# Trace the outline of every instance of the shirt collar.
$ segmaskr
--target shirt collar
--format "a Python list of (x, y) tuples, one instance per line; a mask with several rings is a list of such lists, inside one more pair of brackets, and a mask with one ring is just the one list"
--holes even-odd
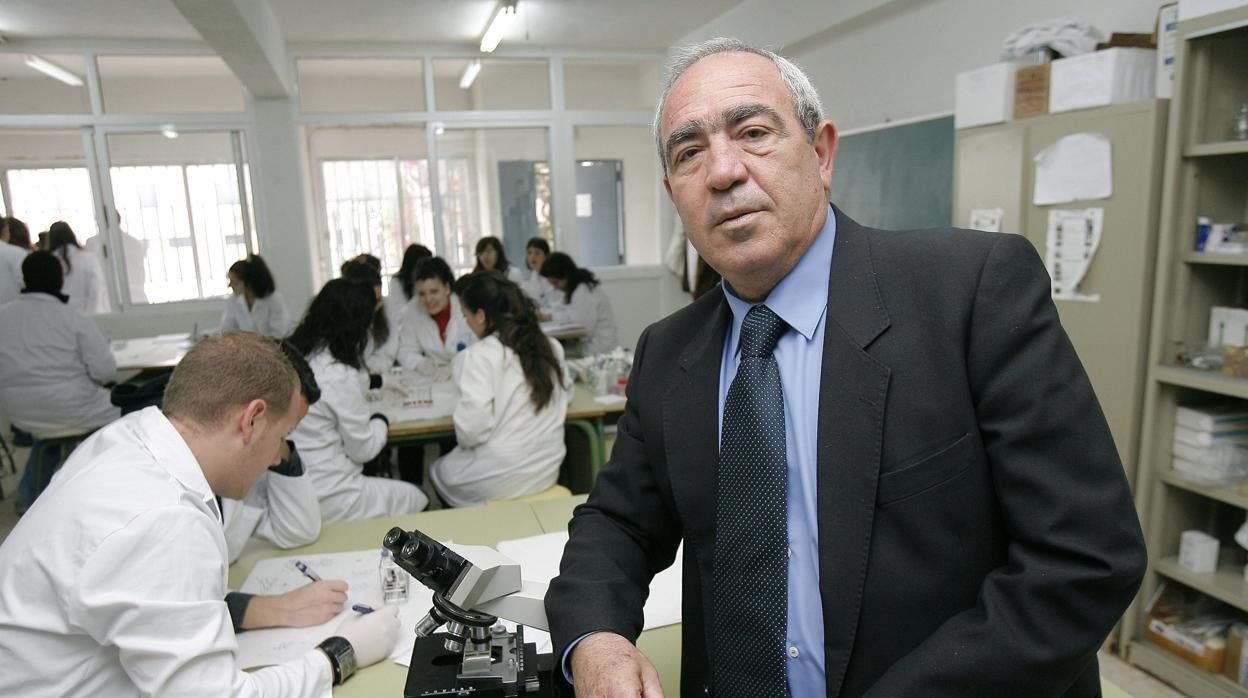
[(185, 487), (196, 494), (206, 503), (211, 502), (215, 505), (215, 496), (205, 477), (201, 467), (188, 445), (169, 419), (155, 406), (143, 409), (138, 416), (140, 429), (143, 434), (143, 439), (156, 462)]
[(68, 304), (68, 296), (59, 293), (55, 294), (41, 291), (34, 291), (24, 289), (20, 290), (21, 298), (31, 300), (46, 302), (58, 301), (63, 304)]
[[(819, 323), (826, 311), (827, 295), (836, 230), (835, 212), (830, 205), (824, 225), (813, 242), (790, 272), (780, 281), (763, 302), (767, 306), (808, 341), (813, 339)], [(723, 285), (726, 298), (733, 314), (733, 321), (729, 339), (732, 351), (735, 356), (740, 328), (748, 311), (754, 305), (738, 297), (725, 278)]]

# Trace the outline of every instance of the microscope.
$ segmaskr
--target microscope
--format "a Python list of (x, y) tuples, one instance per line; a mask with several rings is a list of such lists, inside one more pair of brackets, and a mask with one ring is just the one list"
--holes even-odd
[[(433, 606), (416, 627), (416, 640), (404, 690), (405, 698), (444, 696), (483, 697), (560, 696), (554, 677), (554, 657), (549, 654), (538, 655), (535, 644), (524, 640), (524, 625), (548, 630), (544, 602), (547, 584), (522, 580), (518, 563), (486, 546), (444, 545), (416, 530), (408, 532), (396, 526), (387, 533), (383, 542), (396, 564), (433, 592)], [(514, 634), (497, 620), (500, 616), (517, 623)], [(445, 632), (435, 632), (444, 625)]]

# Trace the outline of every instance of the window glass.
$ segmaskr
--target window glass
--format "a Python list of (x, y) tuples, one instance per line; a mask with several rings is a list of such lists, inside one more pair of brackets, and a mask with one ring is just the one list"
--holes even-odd
[(579, 110), (636, 110), (653, 111), (657, 104), (660, 65), (657, 60), (645, 61), (621, 60), (564, 60), (564, 88), (566, 109)]
[(244, 109), (242, 85), (221, 58), (214, 56), (101, 56), (97, 58), (105, 112), (116, 113), (238, 112)]
[(296, 62), (301, 110), (310, 113), (320, 112), (407, 111), (423, 111), (425, 107), (423, 76), (423, 61), (419, 59), (301, 59)]
[[(75, 54), (28, 54), (6, 53), (0, 55), (0, 112), (9, 114), (56, 113), (90, 113), (89, 95), (85, 83), (86, 73), (84, 56)], [(56, 74), (56, 78), (37, 68)]]
[(460, 87), (465, 72), (473, 61), (469, 59), (435, 59), (433, 62), (436, 108), (442, 110), (537, 110), (550, 108), (549, 66), (547, 60), (479, 59), (481, 68), (468, 88)]

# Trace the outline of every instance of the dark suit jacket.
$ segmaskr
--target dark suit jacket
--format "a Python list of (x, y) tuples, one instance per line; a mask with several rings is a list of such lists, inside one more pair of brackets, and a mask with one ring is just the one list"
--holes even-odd
[[(1100, 407), (1050, 298), (1049, 277), (1031, 245), (1023, 237), (961, 230), (886, 231), (862, 228), (837, 210), (837, 232), (829, 286), (818, 422), (817, 466), (820, 575), (828, 696), (1099, 696), (1096, 651), (1138, 589), (1145, 565), (1144, 545), (1128, 485)], [(702, 695), (710, 683), (710, 621), (716, 490), (719, 369), (730, 311), (720, 288), (646, 330), (639, 342), (616, 445), (587, 502), (575, 511), (559, 577), (551, 584), (546, 603), (557, 654), (581, 634), (606, 628), (634, 640), (643, 625), (642, 610), (650, 577), (670, 564), (684, 538), (682, 695)]]

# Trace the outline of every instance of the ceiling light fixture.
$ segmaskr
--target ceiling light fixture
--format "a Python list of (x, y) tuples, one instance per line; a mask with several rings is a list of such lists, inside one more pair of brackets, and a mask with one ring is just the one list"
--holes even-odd
[(174, 125), (172, 124), (167, 124), (161, 127), (160, 133), (168, 139), (174, 139), (178, 138), (179, 134)]
[(507, 30), (516, 16), (517, 8), (517, 0), (499, 0), (492, 14), (481, 39), (480, 46), (480, 51), (484, 53), (494, 52), (501, 40), (503, 33)]
[(479, 60), (473, 60), (469, 62), (464, 71), (459, 82), (459, 87), (466, 90), (470, 88), (483, 66)]
[(83, 81), (80, 77), (66, 69), (51, 62), (37, 55), (28, 54), (23, 58), (26, 65), (44, 74), (68, 85), (76, 87), (82, 87)]

